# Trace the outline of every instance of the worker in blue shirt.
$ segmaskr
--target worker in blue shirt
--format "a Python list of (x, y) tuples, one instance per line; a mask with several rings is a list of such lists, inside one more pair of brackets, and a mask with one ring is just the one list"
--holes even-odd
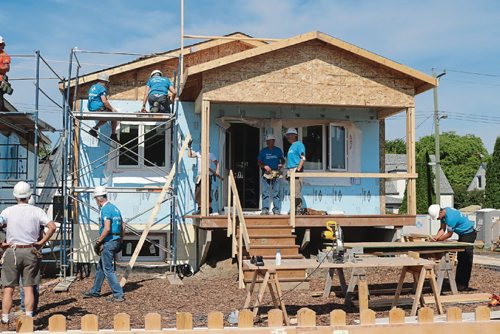
[[(102, 73), (98, 75), (98, 82), (90, 87), (88, 94), (88, 110), (92, 112), (95, 111), (100, 111), (104, 112), (107, 111), (114, 112), (118, 111), (112, 107), (107, 97), (108, 93), (109, 79), (109, 75)], [(106, 124), (106, 121), (100, 120), (90, 131), (89, 129), (89, 134), (97, 138), (98, 136), (98, 130), (102, 125)], [(111, 132), (111, 139), (118, 142), (118, 138), (116, 133), (117, 127), (117, 122), (112, 120), (111, 125), (112, 134)]]
[(151, 74), (149, 79), (146, 85), (141, 112), (146, 112), (146, 101), (148, 101), (151, 113), (170, 113), (170, 100), (168, 95), (169, 91), (172, 95), (172, 101), (175, 100), (176, 91), (172, 85), (168, 77), (163, 77), (161, 70), (154, 70)]
[[(436, 236), (433, 237), (434, 241), (443, 241), (451, 237), (455, 232), (459, 237), (458, 242), (474, 243), (478, 234), (474, 228), (474, 223), (459, 211), (451, 207), (441, 208), (438, 204), (434, 204), (429, 207), (428, 212), (432, 219), (436, 219), (440, 220), (441, 224), (440, 228)], [(473, 262), (473, 246), (467, 248), (462, 252), (458, 252), (457, 257), (456, 282), (458, 291), (464, 291), (469, 290), (469, 284)]]
[(101, 287), (106, 277), (109, 286), (112, 291), (112, 296), (107, 300), (115, 302), (120, 302), (124, 301), (124, 292), (118, 281), (117, 277), (114, 270), (114, 255), (121, 251), (121, 242), (123, 238), (125, 230), (121, 214), (118, 208), (107, 200), (107, 189), (103, 186), (99, 186), (95, 188), (93, 195), (100, 209), (99, 218), (99, 236), (96, 242), (94, 249), (100, 257), (99, 263), (97, 265), (95, 277), (93, 286), (91, 290), (82, 293), (85, 298), (96, 298), (101, 296)]
[(279, 193), (280, 187), (279, 180), (281, 175), (280, 171), (283, 165), (284, 161), (283, 151), (278, 147), (275, 146), (275, 136), (269, 133), (266, 137), (266, 147), (261, 150), (258, 156), (258, 164), (263, 173), (261, 182), (262, 192), (262, 208), (261, 215), (268, 215), (270, 206), (270, 196), (272, 195), (273, 206), (272, 213), (279, 216), (281, 209), (281, 205)]
[[(293, 128), (289, 128), (285, 134), (288, 141), (291, 145), (287, 153), (287, 167), (288, 171), (293, 170), (298, 173), (303, 172), (303, 169), (306, 158), (305, 159), (306, 152), (304, 144), (300, 141), (298, 141), (298, 134), (297, 129)], [(290, 182), (295, 182), (295, 201), (296, 205), (295, 209), (297, 214), (302, 214), (302, 182), (300, 178), (297, 178), (297, 180), (290, 180)]]

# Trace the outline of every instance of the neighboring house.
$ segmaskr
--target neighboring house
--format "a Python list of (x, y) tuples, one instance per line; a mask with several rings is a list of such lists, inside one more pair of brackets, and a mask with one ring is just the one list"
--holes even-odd
[[(33, 185), (35, 169), (34, 136), (34, 120), (31, 114), (20, 112), (10, 103), (5, 99), (5, 111), (0, 112), (0, 211), (6, 207), (15, 203), (12, 193), (13, 186), (19, 181), (27, 181)], [(40, 131), (55, 131), (51, 126), (40, 120), (39, 121), (39, 127)], [(39, 144), (50, 144), (50, 140), (40, 133), (39, 140)]]
[[(392, 213), (398, 213), (400, 207), (403, 199), (406, 186), (405, 180), (387, 180), (385, 185), (386, 205), (387, 212)], [(406, 156), (405, 154), (386, 154), (385, 163), (386, 172), (391, 173), (404, 173), (407, 171)], [(454, 203), (454, 192), (445, 174), (441, 168), (440, 179), (440, 184), (441, 198), (440, 202), (442, 207), (453, 207)], [(430, 162), (435, 163), (435, 156), (430, 154)], [(436, 168), (435, 164), (431, 164), (434, 176), (436, 173)]]
[[(303, 179), (303, 195), (305, 207), (328, 211), (328, 216), (298, 216), (295, 222), (296, 230), (323, 229), (326, 221), (333, 220), (347, 226), (399, 226), (415, 224), (415, 204), (410, 205), (410, 215), (385, 215), (381, 186), (386, 175), (382, 172), (385, 119), (393, 115), (407, 113), (407, 129), (415, 129), (415, 96), (434, 87), (437, 81), (430, 76), (319, 32), (312, 32), (270, 43), (249, 39), (247, 35), (236, 33), (225, 39), (214, 39), (185, 48), (183, 84), (174, 127), (170, 127), (167, 115), (157, 115), (147, 123), (146, 116), (139, 114), (145, 84), (152, 70), (159, 69), (170, 76), (178, 67), (179, 49), (156, 55), (80, 77), (74, 110), (81, 120), (81, 135), (73, 137), (78, 141), (78, 158), (74, 173), (79, 191), (75, 221), (75, 261), (89, 261), (91, 242), (96, 233), (97, 213), (88, 207), (95, 204), (88, 191), (96, 185), (107, 185), (110, 190), (110, 199), (122, 210), (123, 218), (141, 232), (150, 214), (140, 214), (155, 205), (159, 188), (163, 185), (180, 142), (189, 134), (193, 139), (193, 149), (197, 151), (204, 145), (219, 159), (224, 180), (215, 182), (207, 175), (198, 175), (197, 160), (184, 155), (176, 178), (177, 204), (173, 213), (171, 205), (163, 204), (151, 234), (152, 239), (177, 251), (179, 260), (198, 265), (207, 248), (202, 246), (215, 230), (224, 231), (228, 221), (224, 208), (227, 204), (227, 177), (230, 171), (234, 171), (241, 203), (246, 212), (258, 210), (260, 205), (260, 177), (256, 159), (266, 134), (273, 133), (277, 138), (276, 144), (286, 152), (288, 145), (283, 135), (287, 127), (295, 127), (307, 149), (305, 170), (316, 175)], [(125, 144), (116, 155), (105, 138), (110, 132), (109, 125), (101, 127), (100, 142), (85, 132), (94, 125), (99, 113), (86, 113), (87, 91), (101, 73), (109, 73), (111, 83), (109, 95), (113, 106), (130, 115), (121, 119), (118, 130), (120, 143)], [(155, 261), (166, 259), (164, 250), (149, 246), (141, 250), (141, 261)], [(198, 176), (202, 178), (203, 202), (201, 215), (191, 216), (195, 211), (194, 197), (195, 181)], [(282, 179), (282, 218), (289, 219), (290, 201), (288, 181)], [(409, 178), (411, 202), (415, 200), (415, 161), (409, 160), (409, 175), (403, 172), (401, 178)], [(127, 234), (126, 250), (122, 250), (122, 259), (127, 259), (133, 250), (136, 236)], [(171, 215), (180, 217), (178, 239), (172, 239)], [(208, 215), (208, 182), (212, 182), (212, 209), (216, 214)], [(409, 141), (408, 150), (415, 151), (414, 141)], [(172, 143), (172, 131), (178, 131), (178, 135)]]
[(485, 190), (486, 182), (486, 163), (481, 163), (477, 171), (467, 189), (467, 191), (480, 190)]

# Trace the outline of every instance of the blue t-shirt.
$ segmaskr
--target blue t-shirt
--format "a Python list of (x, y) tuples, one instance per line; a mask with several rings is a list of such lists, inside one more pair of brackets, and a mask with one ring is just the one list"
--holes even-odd
[(440, 221), (446, 224), (449, 230), (454, 232), (459, 235), (463, 235), (464, 234), (472, 231), (474, 226), (473, 222), (469, 220), (466, 216), (461, 213), (460, 211), (453, 208), (445, 208), (446, 213), (444, 218)]
[(92, 85), (89, 91), (88, 96), (88, 110), (91, 111), (97, 111), (103, 108), (104, 104), (101, 99), (101, 96), (106, 96), (107, 92), (106, 87), (98, 83), (93, 85)]
[(260, 152), (258, 156), (258, 160), (262, 162), (263, 164), (268, 166), (273, 170), (277, 170), (281, 160), (283, 159), (283, 153), (281, 149), (275, 146), (271, 149), (267, 147), (263, 148)]
[(148, 86), (150, 90), (149, 94), (153, 94), (166, 95), (168, 94), (169, 88), (171, 86), (171, 82), (168, 77), (154, 76), (149, 79), (146, 85)]
[(295, 141), (290, 147), (287, 153), (287, 168), (289, 169), (298, 167), (301, 159), (301, 156), (305, 156), (305, 147), (303, 143), (299, 141)]
[(121, 231), (122, 218), (121, 213), (117, 207), (110, 202), (106, 202), (100, 211), (99, 232), (101, 235), (104, 228), (104, 223), (107, 219), (111, 221), (111, 229), (110, 231), (104, 240), (106, 242), (112, 240), (120, 239)]

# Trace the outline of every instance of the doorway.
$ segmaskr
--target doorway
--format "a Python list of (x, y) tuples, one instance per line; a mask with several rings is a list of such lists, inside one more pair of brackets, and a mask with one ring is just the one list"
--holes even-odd
[(234, 174), (242, 207), (246, 210), (259, 210), (260, 186), (259, 181), (260, 173), (257, 161), (257, 157), (259, 153), (260, 139), (260, 129), (241, 123), (232, 123), (227, 132), (227, 141), (230, 145), (226, 145), (227, 150), (226, 155), (227, 166), (232, 169)]

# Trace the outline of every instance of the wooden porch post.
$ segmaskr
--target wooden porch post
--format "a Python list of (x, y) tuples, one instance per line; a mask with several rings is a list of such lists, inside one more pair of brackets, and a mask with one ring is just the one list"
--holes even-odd
[[(379, 173), (386, 173), (385, 166), (385, 119), (379, 119)], [(379, 187), (380, 209), (380, 214), (385, 214), (386, 210), (386, 200), (385, 188), (386, 180), (382, 178), (379, 181)]]
[[(416, 168), (415, 137), (415, 107), (410, 107), (406, 109), (406, 132), (407, 164), (407, 172), (411, 174), (416, 174)], [(407, 186), (408, 214), (412, 215), (416, 215), (416, 179), (409, 179)]]
[(206, 100), (202, 100), (201, 117), (201, 142), (200, 144), (201, 150), (201, 215), (205, 216), (209, 215), (209, 159), (210, 142), (209, 138), (210, 128), (210, 101)]

